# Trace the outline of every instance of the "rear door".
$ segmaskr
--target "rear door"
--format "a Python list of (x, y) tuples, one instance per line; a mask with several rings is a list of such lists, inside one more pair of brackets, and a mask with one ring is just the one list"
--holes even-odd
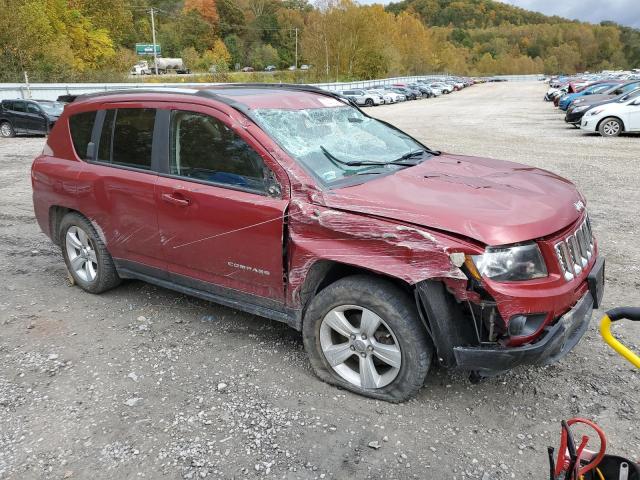
[(156, 190), (156, 199), (160, 234), (167, 263), (172, 280), (183, 285), (227, 296), (245, 297), (249, 301), (271, 306), (284, 304), (283, 256), (283, 239), (284, 217), (288, 201), (268, 179), (273, 175), (267, 163), (273, 161), (265, 149), (243, 130), (232, 128), (228, 117), (212, 108), (195, 105), (186, 105), (172, 111), (164, 137), (168, 138), (165, 172), (159, 179)]
[[(154, 106), (125, 103), (111, 105), (106, 109), (99, 112), (93, 134), (96, 154), (94, 158), (89, 159), (79, 178), (79, 190), (86, 190), (86, 201), (82, 202), (82, 209), (101, 229), (108, 249), (120, 268), (126, 268), (159, 277), (167, 276), (159, 235), (155, 199), (155, 187), (158, 177), (153, 170), (156, 162), (154, 155), (154, 134), (157, 110)], [(74, 120), (72, 116), (69, 121), (72, 133)]]
[(640, 131), (640, 97), (637, 97), (636, 99), (628, 104), (626, 108), (627, 110), (627, 127), (629, 131)]
[(29, 123), (27, 118), (26, 109), (26, 102), (21, 100), (12, 102), (10, 113), (12, 117), (12, 122), (14, 130), (18, 133), (24, 133), (28, 132), (29, 128), (28, 127)]

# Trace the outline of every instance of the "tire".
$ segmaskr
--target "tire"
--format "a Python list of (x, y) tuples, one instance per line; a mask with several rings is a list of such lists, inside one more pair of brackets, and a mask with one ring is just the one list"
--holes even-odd
[(0, 124), (0, 136), (4, 137), (5, 138), (11, 138), (16, 136), (15, 131), (12, 126), (10, 122), (6, 121), (5, 121), (1, 123)]
[(374, 104), (374, 103), (373, 99), (369, 98), (368, 97), (365, 101), (365, 105), (368, 107), (372, 107)]
[[(414, 301), (407, 293), (386, 280), (362, 275), (356, 275), (339, 280), (324, 289), (313, 298), (304, 317), (303, 330), (304, 344), (314, 371), (321, 380), (364, 396), (392, 402), (402, 402), (413, 396), (423, 385), (431, 364), (434, 348), (419, 318)], [(366, 327), (360, 323), (365, 314), (368, 320)], [(326, 356), (333, 351), (332, 366)], [(335, 329), (336, 324), (342, 334)], [(362, 366), (370, 366), (365, 371)]]
[(113, 288), (119, 284), (121, 280), (117, 273), (113, 260), (106, 247), (93, 226), (86, 218), (77, 213), (69, 213), (63, 217), (60, 225), (59, 236), (62, 253), (69, 273), (73, 278), (74, 282), (87, 292), (98, 294)]
[(619, 135), (623, 130), (623, 126), (622, 122), (618, 119), (614, 117), (608, 117), (603, 119), (598, 126), (598, 131), (602, 137), (615, 137)]

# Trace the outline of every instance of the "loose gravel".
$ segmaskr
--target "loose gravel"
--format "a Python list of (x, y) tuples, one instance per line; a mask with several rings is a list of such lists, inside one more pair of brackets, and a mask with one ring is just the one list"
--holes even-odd
[[(469, 479), (548, 478), (546, 446), (558, 444), (560, 420), (578, 415), (596, 420), (607, 432), (612, 452), (640, 459), (639, 406), (640, 374), (602, 343), (597, 331), (598, 311), (583, 341), (559, 365), (520, 369), (474, 386), (465, 376), (435, 369), (416, 398), (404, 404), (394, 405), (358, 397), (317, 381), (308, 365), (300, 334), (285, 326), (133, 280), (101, 296), (91, 295), (69, 285), (60, 251), (39, 231), (32, 211), (29, 166), (45, 142), (42, 138), (0, 139), (0, 309), (0, 478), (91, 479), (135, 478), (412, 479)], [(588, 198), (595, 231), (607, 261), (605, 307), (640, 304), (639, 139), (631, 136), (608, 140), (567, 127), (551, 105), (542, 101), (543, 83), (484, 84), (441, 98), (373, 108), (368, 111), (400, 126), (432, 147), (457, 153), (513, 160), (549, 169), (576, 182)], [(621, 323), (615, 333), (629, 345), (640, 347), (640, 326)]]

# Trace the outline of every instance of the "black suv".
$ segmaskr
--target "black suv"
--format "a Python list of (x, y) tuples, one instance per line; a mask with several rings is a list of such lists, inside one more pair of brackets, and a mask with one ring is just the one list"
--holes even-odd
[(16, 100), (3, 100), (0, 104), (0, 135), (3, 137), (12, 137), (18, 134), (47, 134), (51, 129), (63, 111), (64, 104), (56, 101), (38, 100), (27, 100), (20, 99)]

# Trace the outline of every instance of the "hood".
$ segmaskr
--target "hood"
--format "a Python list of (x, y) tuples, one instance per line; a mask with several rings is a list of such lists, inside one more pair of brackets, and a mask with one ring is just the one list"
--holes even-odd
[(616, 95), (595, 94), (593, 95), (579, 97), (576, 101), (580, 101), (579, 105), (592, 105), (599, 102), (612, 99), (616, 97)]
[(454, 233), (477, 240), (488, 245), (503, 245), (535, 239), (555, 233), (578, 219), (581, 214), (583, 198), (571, 182), (547, 171), (515, 163), (483, 158), (444, 154), (431, 158), (418, 165), (358, 185), (325, 192), (322, 203), (328, 207), (377, 216)]

